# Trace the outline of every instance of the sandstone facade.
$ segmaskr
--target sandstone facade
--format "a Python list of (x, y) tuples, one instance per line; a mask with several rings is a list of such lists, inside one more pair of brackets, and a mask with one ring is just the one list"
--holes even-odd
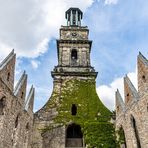
[(34, 93), (34, 89), (32, 86), (29, 93), (27, 98), (26, 95), (27, 75), (25, 71), (14, 89), (14, 78), (15, 64), (16, 56), (13, 50), (8, 57), (0, 64), (0, 148), (30, 148), (31, 146), (32, 136), (33, 116), (33, 109)]
[[(98, 73), (95, 70), (91, 65), (90, 57), (92, 41), (88, 39), (89, 31), (88, 26), (81, 26), (81, 21), (83, 14), (78, 8), (71, 8), (66, 12), (67, 26), (61, 26), (60, 31), (60, 38), (57, 42), (58, 65), (56, 65), (51, 73), (53, 80), (53, 91), (51, 96), (45, 105), (40, 110), (33, 114), (34, 94), (34, 87), (32, 86), (27, 97), (26, 98), (27, 75), (24, 71), (14, 90), (14, 80), (16, 56), (14, 50), (4, 59), (0, 65), (0, 148), (68, 148), (72, 147), (79, 148), (113, 148), (117, 147), (126, 148), (148, 148), (148, 78), (148, 61), (140, 52), (137, 61), (138, 69), (138, 92), (135, 88), (127, 76), (124, 78), (125, 96), (125, 103), (117, 89), (116, 95), (116, 125), (114, 124), (113, 114), (103, 105), (96, 93), (96, 78)], [(119, 143), (117, 142), (115, 134), (115, 126)]]
[[(95, 81), (97, 74), (94, 69), (91, 65), (90, 58), (91, 47), (92, 41), (88, 39), (89, 31), (87, 26), (81, 26), (82, 12), (77, 8), (70, 8), (66, 13), (67, 22), (68, 26), (62, 26), (60, 29), (60, 38), (57, 42), (58, 65), (54, 69), (51, 73), (54, 80), (54, 85), (53, 92), (51, 96), (43, 108), (36, 112), (34, 116), (33, 142), (32, 144), (33, 148), (47, 148), (84, 147), (97, 147), (97, 141), (87, 142), (90, 140), (88, 135), (97, 130), (92, 131), (93, 128), (97, 128), (99, 132), (97, 134), (98, 137), (103, 138), (101, 134), (101, 129), (102, 130), (101, 126), (104, 125), (103, 127), (111, 127), (112, 130), (113, 125), (109, 122), (111, 118), (111, 113), (102, 103), (97, 95), (96, 90)], [(112, 137), (111, 141), (115, 144), (113, 133), (110, 133), (109, 136)], [(99, 143), (100, 145), (104, 145), (108, 142), (104, 140)], [(82, 129), (85, 134), (82, 134)], [(90, 125), (92, 128), (91, 130)]]
[(124, 84), (125, 102), (123, 100), (118, 90), (117, 89), (116, 96), (116, 129), (119, 130), (122, 126), (125, 136), (126, 144), (127, 148), (147, 148), (148, 146), (148, 60), (140, 53), (139, 53), (137, 61), (138, 77), (138, 91), (137, 91), (128, 77), (129, 76), (125, 76), (124, 80)]

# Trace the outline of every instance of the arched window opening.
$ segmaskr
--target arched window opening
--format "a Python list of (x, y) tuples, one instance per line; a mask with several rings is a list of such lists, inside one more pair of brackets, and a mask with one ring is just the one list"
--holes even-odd
[(24, 92), (21, 93), (21, 98), (25, 97), (24, 96)]
[(127, 148), (126, 144), (125, 133), (123, 128), (122, 125), (119, 129), (118, 133), (119, 135), (120, 147), (123, 148)]
[(72, 104), (71, 113), (72, 115), (76, 115), (77, 113), (77, 106), (74, 104)]
[(83, 135), (81, 131), (81, 127), (79, 125), (73, 124), (71, 125), (69, 125), (66, 131), (66, 147), (83, 147)]
[(15, 128), (19, 127), (18, 126), (19, 114), (16, 118), (15, 123)]
[(145, 83), (146, 82), (146, 78), (144, 74), (142, 77), (142, 79)]
[(28, 132), (29, 128), (29, 123), (27, 123), (26, 125), (26, 129)]
[(143, 79), (145, 80), (145, 75), (143, 75), (142, 78)]
[(117, 112), (119, 112), (119, 106), (117, 106)]
[(137, 148), (141, 148), (140, 140), (137, 127), (136, 125), (136, 121), (134, 117), (132, 116), (131, 115), (131, 120), (133, 129), (134, 131), (137, 144)]
[(130, 98), (130, 94), (128, 92), (126, 96), (127, 98), (127, 102), (128, 102)]
[(10, 79), (10, 71), (7, 75), (7, 81), (11, 80)]
[(73, 60), (77, 60), (78, 56), (77, 58), (77, 50), (75, 49), (73, 49), (71, 53), (71, 59)]
[(73, 17), (73, 25), (76, 25), (76, 11), (74, 10), (72, 11)]
[(78, 21), (80, 21), (80, 13), (78, 13)]
[(0, 115), (4, 115), (4, 111), (5, 103), (5, 97), (2, 97), (0, 100)]
[(77, 66), (78, 63), (77, 62), (78, 56), (76, 48), (75, 50), (74, 48), (71, 52), (71, 65), (73, 66)]

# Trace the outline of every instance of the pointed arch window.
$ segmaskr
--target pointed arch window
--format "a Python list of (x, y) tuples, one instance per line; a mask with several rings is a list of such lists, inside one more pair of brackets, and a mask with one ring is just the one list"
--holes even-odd
[(133, 118), (135, 117), (131, 115), (131, 122), (134, 132), (137, 144), (137, 148), (141, 148), (140, 140), (137, 127), (135, 118)]
[(29, 122), (26, 124), (26, 130), (28, 131), (30, 129)]
[(10, 79), (10, 72), (8, 72), (7, 77), (7, 81), (11, 80)]
[(24, 96), (24, 92), (21, 93), (21, 98), (25, 97)]
[(18, 126), (19, 119), (19, 115), (17, 115), (15, 122), (15, 128), (19, 127)]
[(126, 96), (127, 98), (127, 104), (129, 102), (130, 98), (130, 94), (128, 92)]
[(142, 77), (143, 82), (145, 83), (146, 82), (146, 78), (144, 74)]
[(5, 102), (6, 97), (4, 95), (0, 100), (0, 115), (4, 115)]
[(125, 133), (123, 127), (122, 126), (120, 127), (118, 133), (119, 131), (119, 135), (120, 147), (123, 148), (127, 148), (126, 142)]

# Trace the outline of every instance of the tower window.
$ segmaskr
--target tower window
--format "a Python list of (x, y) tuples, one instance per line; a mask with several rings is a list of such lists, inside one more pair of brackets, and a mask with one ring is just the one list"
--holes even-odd
[(71, 59), (73, 60), (77, 60), (78, 56), (77, 58), (77, 50), (75, 49), (73, 49), (71, 53)]
[(72, 115), (76, 115), (77, 113), (77, 106), (74, 104), (72, 104), (71, 113)]
[(76, 25), (76, 11), (73, 11), (73, 25)]
[(0, 100), (0, 115), (4, 115), (4, 111), (5, 103), (5, 97), (2, 97)]

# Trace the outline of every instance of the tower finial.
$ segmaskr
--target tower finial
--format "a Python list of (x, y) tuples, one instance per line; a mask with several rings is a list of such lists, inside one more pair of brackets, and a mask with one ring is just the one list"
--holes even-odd
[(83, 16), (83, 12), (78, 8), (70, 8), (66, 11), (65, 15), (66, 14), (65, 18), (67, 19), (67, 26), (81, 26), (81, 20)]

